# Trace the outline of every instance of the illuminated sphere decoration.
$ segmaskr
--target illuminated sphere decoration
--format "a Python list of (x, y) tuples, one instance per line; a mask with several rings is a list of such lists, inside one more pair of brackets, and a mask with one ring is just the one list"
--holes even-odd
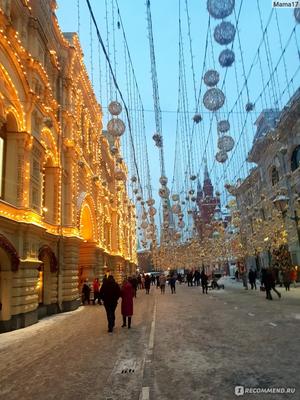
[(122, 106), (119, 102), (115, 101), (114, 101), (110, 102), (110, 103), (108, 107), (108, 109), (110, 113), (111, 114), (115, 116), (119, 115), (122, 111)]
[(228, 131), (229, 131), (230, 127), (230, 124), (228, 120), (222, 120), (218, 122), (217, 127), (218, 132), (224, 133)]
[(219, 163), (223, 163), (227, 161), (228, 157), (227, 153), (225, 153), (227, 152), (222, 150), (218, 152), (215, 157), (216, 159)]
[(174, 201), (178, 201), (179, 199), (179, 195), (177, 194), (173, 194), (172, 197), (173, 202)]
[(164, 186), (167, 185), (168, 181), (167, 177), (163, 176), (161, 176), (159, 180), (160, 184)]
[(154, 216), (156, 213), (156, 208), (151, 206), (149, 209), (149, 211), (148, 211), (150, 216)]
[(149, 198), (147, 201), (147, 205), (150, 207), (154, 205), (155, 204), (155, 200), (153, 198)]
[(212, 111), (216, 111), (222, 107), (225, 101), (225, 96), (223, 92), (220, 89), (216, 88), (212, 88), (207, 90), (203, 97), (203, 101), (204, 105), (208, 110)]
[(161, 187), (159, 190), (159, 196), (162, 198), (168, 198), (169, 194), (169, 189), (166, 187)]
[(234, 8), (235, 4), (235, 0), (208, 0), (207, 3), (207, 9), (209, 13), (213, 18), (217, 19), (221, 19), (225, 18), (231, 14)]
[(125, 178), (123, 171), (119, 169), (116, 169), (115, 172), (115, 179), (118, 181), (124, 180), (124, 176)]
[(217, 43), (221, 45), (227, 45), (233, 41), (234, 39), (236, 30), (233, 24), (227, 21), (224, 21), (215, 27), (214, 34), (214, 38)]
[(124, 123), (121, 119), (117, 118), (114, 118), (110, 120), (107, 125), (107, 130), (111, 135), (115, 137), (119, 137), (123, 135), (125, 131), (126, 128)]
[(294, 8), (294, 16), (297, 22), (300, 23), (300, 8)]
[(210, 87), (216, 86), (218, 84), (219, 80), (219, 73), (215, 70), (208, 70), (205, 74), (203, 79), (205, 84)]
[(232, 50), (228, 49), (224, 49), (220, 54), (218, 60), (219, 58), (219, 62), (222, 67), (229, 67), (234, 63), (235, 59), (235, 54)]
[(226, 135), (219, 137), (217, 145), (219, 149), (224, 151), (227, 152), (231, 151), (233, 149), (234, 145), (234, 140), (231, 136), (227, 135)]

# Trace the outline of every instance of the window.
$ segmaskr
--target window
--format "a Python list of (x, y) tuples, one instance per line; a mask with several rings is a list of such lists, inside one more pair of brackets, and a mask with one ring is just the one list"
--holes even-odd
[(277, 169), (274, 165), (274, 167), (272, 167), (271, 172), (271, 178), (272, 186), (276, 185), (279, 181), (279, 174)]
[(291, 170), (294, 171), (299, 167), (300, 163), (300, 146), (297, 146), (294, 150), (291, 157)]

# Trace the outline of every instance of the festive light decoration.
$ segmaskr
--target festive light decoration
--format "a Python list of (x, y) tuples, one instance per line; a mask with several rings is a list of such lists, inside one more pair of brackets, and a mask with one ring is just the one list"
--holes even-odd
[(197, 124), (202, 121), (202, 118), (200, 114), (195, 114), (193, 117), (193, 121)]
[(233, 50), (228, 49), (224, 49), (220, 54), (218, 59), (221, 66), (224, 67), (229, 67), (234, 63), (235, 59), (235, 54)]
[(215, 70), (208, 70), (205, 74), (203, 79), (205, 84), (210, 87), (216, 86), (218, 84), (219, 80), (219, 73)]
[(235, 0), (208, 0), (207, 3), (207, 9), (209, 13), (213, 18), (217, 19), (221, 19), (225, 18), (231, 14), (234, 8), (235, 4)]
[(203, 97), (203, 101), (204, 105), (208, 110), (212, 111), (216, 111), (222, 107), (225, 101), (225, 96), (223, 92), (220, 89), (216, 88), (212, 88), (208, 90), (207, 90)]
[(217, 127), (218, 132), (223, 133), (228, 132), (230, 128), (230, 124), (228, 120), (222, 120), (218, 122)]
[(227, 155), (226, 151), (221, 150), (221, 151), (218, 152), (215, 157), (218, 162), (220, 163), (224, 163), (228, 159), (228, 155)]
[(226, 135), (219, 137), (217, 145), (219, 149), (224, 151), (227, 152), (231, 151), (233, 149), (234, 145), (234, 140), (231, 136), (227, 135)]
[(236, 30), (233, 24), (227, 21), (224, 21), (215, 27), (214, 33), (214, 37), (215, 41), (221, 45), (227, 45), (231, 43), (234, 39)]
[(108, 109), (109, 111), (112, 115), (117, 116), (122, 112), (122, 106), (119, 102), (115, 101), (113, 101), (109, 104)]
[(123, 135), (125, 131), (126, 128), (124, 123), (121, 119), (117, 118), (114, 118), (110, 120), (107, 125), (107, 130), (111, 135), (115, 137), (119, 137)]
[(253, 111), (254, 107), (254, 104), (250, 102), (248, 102), (245, 107), (246, 112), (250, 112)]
[(164, 186), (166, 186), (168, 182), (168, 181), (167, 177), (163, 176), (161, 176), (159, 180), (160, 184)]

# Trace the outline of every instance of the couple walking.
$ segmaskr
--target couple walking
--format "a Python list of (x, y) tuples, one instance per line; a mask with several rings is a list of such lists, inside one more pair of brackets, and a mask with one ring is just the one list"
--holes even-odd
[(123, 283), (121, 288), (111, 275), (107, 277), (109, 278), (104, 278), (102, 286), (100, 290), (100, 297), (103, 301), (107, 316), (108, 326), (108, 332), (111, 333), (115, 325), (115, 311), (120, 297), (122, 298), (121, 311), (123, 319), (123, 323), (122, 327), (125, 327), (128, 321), (128, 329), (132, 328), (131, 327), (131, 320), (133, 313), (133, 304), (134, 290), (131, 284), (127, 278), (124, 279)]

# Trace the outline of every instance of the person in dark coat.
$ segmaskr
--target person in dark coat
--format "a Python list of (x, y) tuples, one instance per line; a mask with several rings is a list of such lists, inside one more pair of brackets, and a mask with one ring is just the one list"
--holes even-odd
[(99, 297), (99, 292), (100, 288), (99, 279), (97, 278), (95, 278), (93, 284), (93, 288), (94, 298), (93, 303), (95, 306), (96, 300), (98, 300), (98, 304), (102, 305), (101, 304), (101, 301)]
[(90, 295), (91, 289), (89, 284), (88, 283), (88, 279), (86, 279), (83, 285), (82, 290), (82, 302), (84, 305), (86, 301), (89, 305), (90, 303)]
[(194, 277), (195, 285), (200, 286), (200, 281), (201, 275), (199, 271), (197, 269), (194, 273)]
[(253, 290), (255, 287), (255, 291), (257, 289), (256, 284), (256, 271), (255, 271), (251, 269), (250, 270), (248, 276), (249, 282), (251, 286), (251, 290)]
[(135, 299), (137, 297), (137, 293), (138, 281), (136, 277), (137, 276), (133, 276), (129, 278), (128, 279), (132, 286), (133, 287), (134, 295)]
[(171, 293), (174, 294), (176, 293), (176, 277), (173, 275), (172, 274), (169, 280), (169, 282), (171, 289)]
[(201, 282), (203, 294), (206, 293), (207, 295), (208, 291), (208, 277), (205, 272), (204, 269), (203, 269), (201, 273)]
[(271, 290), (273, 289), (275, 291), (279, 298), (281, 298), (281, 296), (280, 292), (276, 290), (275, 285), (275, 276), (272, 271), (271, 268), (268, 268), (265, 273), (264, 280), (265, 281), (264, 283), (266, 291), (266, 299), (272, 300)]
[(134, 290), (129, 280), (125, 278), (121, 289), (121, 295), (122, 299), (121, 306), (121, 311), (123, 319), (123, 323), (122, 327), (126, 327), (126, 318), (128, 318), (128, 329), (132, 328), (131, 327), (131, 324), (133, 312), (133, 304)]
[(149, 275), (145, 275), (144, 285), (146, 292), (146, 294), (149, 294), (151, 283), (151, 279)]
[(287, 292), (288, 291), (290, 290), (291, 279), (290, 278), (290, 272), (288, 268), (286, 268), (283, 272), (283, 284)]
[(119, 286), (114, 279), (112, 275), (110, 275), (101, 287), (100, 292), (100, 297), (103, 301), (107, 316), (108, 326), (108, 332), (112, 332), (115, 324), (115, 312), (117, 305), (119, 297), (121, 297), (121, 291)]

